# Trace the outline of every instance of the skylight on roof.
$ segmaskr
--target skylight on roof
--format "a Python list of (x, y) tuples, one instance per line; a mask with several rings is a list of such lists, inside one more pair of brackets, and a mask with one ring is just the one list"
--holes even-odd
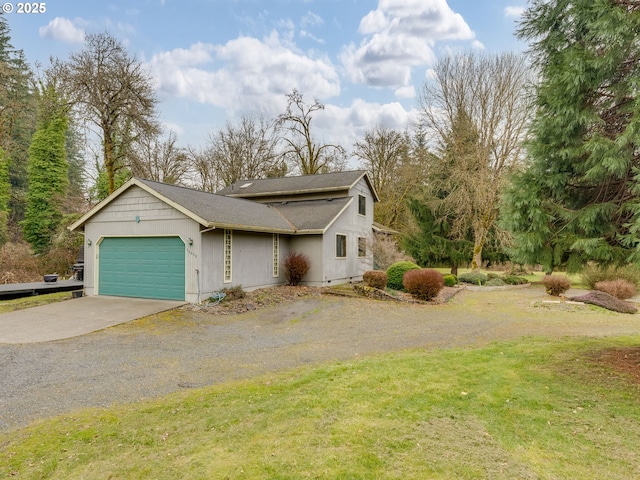
[(247, 188), (253, 184), (253, 182), (248, 182), (250, 183), (246, 183), (240, 186), (239, 188)]

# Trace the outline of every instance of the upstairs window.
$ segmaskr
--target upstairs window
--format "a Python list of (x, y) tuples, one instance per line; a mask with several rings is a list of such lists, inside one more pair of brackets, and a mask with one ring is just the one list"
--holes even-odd
[(358, 213), (361, 215), (366, 216), (366, 197), (362, 195), (358, 195)]

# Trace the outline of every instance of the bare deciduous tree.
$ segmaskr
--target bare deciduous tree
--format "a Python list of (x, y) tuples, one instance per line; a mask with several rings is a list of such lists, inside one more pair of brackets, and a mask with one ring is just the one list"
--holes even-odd
[(508, 172), (520, 161), (530, 104), (527, 89), (530, 84), (530, 70), (523, 56), (509, 53), (493, 56), (469, 53), (442, 59), (435, 66), (432, 79), (425, 83), (419, 101), (422, 125), (433, 135), (435, 153), (430, 166), (427, 199), (436, 215), (455, 219), (451, 228), (462, 237), (471, 229), (474, 239), (472, 267), (479, 268), (482, 264), (482, 251), (490, 234), (500, 235), (497, 225), (499, 199)]
[(353, 155), (361, 160), (361, 167), (367, 170), (374, 186), (380, 198), (380, 202), (376, 205), (375, 214), (376, 221), (393, 228), (403, 228), (406, 209), (406, 203), (407, 195), (422, 181), (423, 176), (418, 165), (410, 155), (410, 139), (408, 134), (391, 129), (381, 125), (376, 125), (373, 129), (366, 131), (363, 139), (355, 143)]
[(190, 155), (192, 167), (196, 174), (197, 180), (203, 190), (215, 191), (242, 179), (261, 178), (272, 176), (284, 176), (286, 168), (277, 149), (278, 140), (273, 124), (263, 119), (249, 116), (243, 116), (236, 125), (228, 121), (224, 128), (210, 134), (207, 147), (202, 150), (191, 150)]
[(147, 134), (143, 133), (133, 147), (128, 158), (129, 167), (132, 175), (155, 181), (172, 184), (181, 184), (188, 170), (189, 166), (187, 153), (177, 146), (177, 135), (171, 130), (165, 140), (154, 134)]
[(284, 132), (282, 139), (286, 145), (283, 155), (287, 161), (303, 175), (322, 173), (341, 170), (344, 166), (345, 160), (345, 151), (342, 146), (334, 144), (319, 144), (314, 138), (311, 127), (314, 113), (324, 109), (324, 105), (317, 100), (311, 105), (305, 103), (302, 94), (295, 88), (291, 93), (287, 94), (288, 103), (286, 112), (278, 116), (277, 124)]
[(157, 101), (150, 76), (141, 63), (129, 55), (122, 43), (106, 32), (86, 35), (84, 50), (71, 54), (67, 61), (54, 60), (52, 66), (53, 74), (59, 78), (64, 89), (65, 97), (69, 99), (80, 114), (97, 127), (102, 147), (102, 158), (107, 177), (109, 194), (115, 190), (115, 173), (125, 165), (124, 160), (130, 151), (132, 143), (142, 134), (149, 135), (157, 134), (159, 129), (156, 119), (156, 107)]

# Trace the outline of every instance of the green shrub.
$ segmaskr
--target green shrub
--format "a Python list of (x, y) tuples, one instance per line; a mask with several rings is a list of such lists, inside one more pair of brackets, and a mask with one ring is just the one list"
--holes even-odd
[(363, 281), (367, 286), (379, 289), (384, 290), (387, 284), (387, 276), (386, 272), (378, 270), (372, 271), (366, 271), (363, 275)]
[(417, 298), (427, 301), (437, 296), (444, 286), (444, 279), (442, 274), (434, 269), (413, 269), (406, 272), (403, 278), (403, 285), (406, 291), (410, 293)]
[(488, 278), (484, 273), (478, 272), (473, 271), (473, 272), (464, 273), (458, 276), (459, 283), (460, 282), (475, 285), (483, 285), (487, 282)]
[(626, 280), (620, 279), (613, 280), (597, 282), (594, 287), (595, 290), (607, 293), (621, 300), (623, 300), (634, 297), (636, 295), (637, 291), (636, 285)]
[(448, 287), (452, 287), (456, 285), (458, 281), (456, 276), (452, 274), (447, 274), (443, 276), (444, 281), (444, 285)]
[(487, 272), (487, 277), (488, 281), (492, 280), (496, 278), (500, 278), (500, 274), (493, 272), (489, 272), (488, 274)]
[(529, 283), (529, 281), (525, 278), (520, 276), (508, 275), (509, 276), (505, 276), (501, 277), (505, 284), (512, 285), (519, 285)]
[(387, 286), (392, 289), (397, 290), (403, 290), (403, 277), (406, 272), (412, 270), (421, 268), (418, 265), (412, 262), (406, 261), (401, 261), (393, 264), (386, 271), (388, 279), (387, 282)]
[(485, 286), (504, 286), (507, 284), (499, 277), (495, 277), (490, 279), (485, 283)]
[(571, 286), (571, 282), (569, 278), (564, 275), (544, 275), (546, 276), (542, 279), (542, 283), (545, 287), (548, 294), (554, 296), (559, 296), (568, 290)]
[(617, 280), (625, 280), (633, 284), (637, 287), (640, 287), (640, 268), (634, 265), (630, 265), (622, 267), (603, 267), (593, 266), (587, 267), (583, 270), (581, 275), (583, 283), (590, 289), (595, 289), (596, 283), (604, 281)]

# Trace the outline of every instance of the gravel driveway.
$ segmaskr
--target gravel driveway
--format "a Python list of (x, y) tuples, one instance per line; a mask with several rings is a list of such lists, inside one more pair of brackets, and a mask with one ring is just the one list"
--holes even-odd
[(640, 333), (640, 315), (617, 314), (582, 306), (541, 303), (548, 298), (541, 288), (533, 287), (528, 289), (498, 292), (462, 292), (444, 305), (413, 305), (364, 299), (327, 296), (299, 299), (279, 306), (263, 308), (240, 315), (219, 316), (183, 309), (163, 313), (76, 338), (31, 345), (0, 345), (0, 430), (7, 431), (24, 426), (32, 421), (90, 406), (107, 406), (119, 402), (133, 402), (188, 388), (195, 388), (307, 364), (335, 360), (349, 360), (374, 353), (411, 348), (445, 348), (457, 346), (479, 346), (494, 341), (533, 335), (556, 337), (569, 336), (602, 336)]

